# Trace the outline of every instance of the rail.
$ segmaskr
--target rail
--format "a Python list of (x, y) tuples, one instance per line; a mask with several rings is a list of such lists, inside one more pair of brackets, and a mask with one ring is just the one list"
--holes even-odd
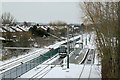
[[(37, 66), (42, 63), (48, 59), (52, 57), (56, 54), (57, 54), (58, 48), (56, 48), (56, 49), (48, 51), (48, 52), (44, 54), (44, 56), (39, 56), (35, 58), (25, 62), (24, 63), (20, 62), (19, 61), (20, 64), (10, 69), (5, 71), (0, 74), (0, 78), (3, 80), (6, 78), (16, 78), (27, 72)], [(77, 38), (73, 40), (74, 42), (74, 40), (78, 41), (80, 38), (78, 37), (80, 36), (76, 37)], [(43, 57), (45, 56), (49, 56), (50, 57)], [(66, 42), (67, 41), (63, 42), (66, 43)]]
[(83, 58), (79, 64), (83, 64), (86, 59), (88, 54), (90, 50), (91, 49), (87, 49), (87, 50), (84, 57)]
[[(57, 55), (57, 51), (59, 50), (55, 49), (57, 50), (50, 51), (45, 54), (44, 55), (44, 56), (40, 56), (31, 60), (24, 63), (22, 63), (19, 65), (15, 67), (13, 67), (13, 68), (6, 71), (1, 74), (0, 75), (2, 79), (3, 80), (6, 78), (16, 78), (27, 72), (32, 69), (36, 67), (37, 66), (50, 58), (52, 58), (56, 53)], [(43, 57), (45, 56), (49, 56), (50, 57)]]

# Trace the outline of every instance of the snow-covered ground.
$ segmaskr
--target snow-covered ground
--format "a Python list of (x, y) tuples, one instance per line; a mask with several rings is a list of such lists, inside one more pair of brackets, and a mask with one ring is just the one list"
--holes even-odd
[[(62, 41), (57, 43), (56, 43), (47, 47), (41, 48), (37, 50), (30, 52), (27, 54), (19, 56), (16, 58), (12, 58), (9, 60), (4, 61), (0, 61), (0, 70), (2, 70), (2, 72), (0, 72), (1, 73), (10, 69), (21, 64), (21, 61), (23, 63), (33, 59), (39, 56), (41, 55), (39, 54), (43, 54), (47, 52), (51, 49), (53, 48), (54, 49), (58, 48), (61, 44), (65, 43), (67, 41)], [(69, 39), (71, 40), (79, 38), (81, 36), (76, 36), (76, 37)]]
[[(37, 50), (28, 54), (20, 56), (17, 58), (13, 58), (4, 62), (4, 60), (0, 66), (0, 70), (2, 70), (0, 73), (1, 73), (10, 69), (21, 64), (21, 62), (24, 63), (33, 59), (39, 56), (41, 55), (39, 54), (43, 54), (49, 51), (49, 49), (41, 49)], [(4, 69), (4, 70), (3, 71), (3, 69)]]
[[(99, 61), (98, 60), (97, 55), (95, 55), (95, 61), (94, 61), (95, 63), (91, 65), (81, 64), (75, 64), (71, 63), (73, 64), (70, 63), (70, 66), (68, 70), (66, 64), (66, 63), (61, 64), (63, 65), (49, 65), (53, 62), (59, 58), (57, 57), (52, 58), (54, 59), (49, 59), (43, 63), (37, 66), (31, 70), (27, 72), (18, 78), (101, 78), (101, 68), (100, 64), (99, 66), (97, 65)], [(96, 47), (94, 41), (95, 36), (94, 33), (89, 33), (91, 34), (91, 38), (89, 34), (85, 33), (84, 35), (83, 33), (83, 42), (84, 40), (83, 44), (84, 48), (95, 49)], [(61, 44), (65, 43), (67, 41), (64, 41), (60, 42), (55, 43), (57, 44), (52, 45), (43, 48), (41, 49), (33, 51), (37, 53), (33, 55), (35, 56), (31, 56), (31, 58), (29, 57), (21, 61), (23, 61), (23, 62), (32, 58), (32, 59), (40, 55), (41, 54), (46, 53), (44, 52), (50, 51), (48, 50), (52, 48), (54, 49), (58, 48)], [(0, 62), (1, 66), (2, 65), (6, 63), (11, 63), (9, 62), (13, 60), (14, 61), (17, 59), (11, 59), (11, 60), (4, 62)], [(30, 54), (23, 55), (18, 58), (18, 59), (22, 57), (24, 57), (28, 55), (33, 54), (33, 52), (28, 53)], [(75, 39), (79, 37), (80, 37), (82, 36), (77, 36), (71, 39), (71, 40)], [(1, 69), (3, 66), (0, 67)], [(7, 69), (9, 68), (7, 67), (6, 67)], [(89, 39), (90, 37), (90, 41)], [(41, 51), (42, 50), (42, 53)]]
[(95, 36), (96, 38), (95, 32), (91, 32), (91, 33), (88, 34), (88, 33), (83, 34), (83, 42), (84, 48), (95, 49), (96, 49), (95, 40)]
[[(101, 78), (101, 67), (102, 66), (98, 65), (99, 60), (98, 62), (97, 54), (95, 54), (94, 64), (73, 64), (73, 63), (71, 64), (70, 62), (69, 69), (67, 68), (66, 63), (64, 63), (61, 65), (47, 65), (50, 64), (55, 60), (58, 58), (53, 59), (53, 60), (47, 63), (46, 62), (40, 65), (39, 65), (35, 68), (26, 73), (19, 77), (22, 78)], [(91, 38), (90, 35), (88, 34), (84, 34), (83, 36), (83, 40), (84, 48), (95, 49), (96, 47), (94, 43), (94, 39), (95, 37), (94, 33), (91, 33)], [(87, 46), (86, 43), (86, 38), (87, 40)], [(90, 37), (90, 41), (89, 42), (89, 37)]]
[[(101, 78), (101, 74), (100, 73), (97, 69), (98, 67), (95, 65), (90, 66), (92, 65), (82, 65), (74, 64), (70, 64), (70, 68), (68, 69), (67, 70), (66, 66), (61, 67), (63, 66), (59, 65), (56, 65), (55, 68), (54, 65), (50, 65), (50, 66), (46, 68), (42, 71), (41, 70), (45, 67), (48, 65), (40, 65), (38, 69), (36, 68), (33, 69), (27, 73), (21, 76), (20, 78)], [(52, 66), (53, 66), (53, 68), (51, 68)]]
[[(25, 26), (19, 26), (19, 25), (16, 25), (16, 26), (10, 26), (9, 28), (8, 26), (3, 26), (4, 29), (0, 28), (0, 32), (7, 32), (4, 30), (5, 28), (7, 31), (10, 31), (10, 32), (16, 32), (16, 31), (19, 31), (22, 32), (23, 29), (24, 31), (28, 31), (29, 30), (29, 27), (25, 27)], [(18, 28), (19, 27), (19, 28)], [(22, 29), (22, 30), (21, 29)]]
[[(99, 72), (95, 70), (96, 66), (94, 65), (95, 66), (87, 65), (82, 65), (70, 64), (70, 68), (68, 70), (65, 65), (65, 67), (57, 66), (50, 71), (49, 73), (42, 77), (43, 78), (100, 78), (100, 76)], [(40, 76), (37, 77), (40, 78), (41, 78), (41, 74)]]
[(63, 66), (61, 65), (46, 65), (49, 64), (55, 60), (51, 60), (53, 61), (47, 63), (46, 62), (41, 65), (40, 65), (35, 68), (24, 74), (20, 77), (18, 78), (101, 78), (101, 76), (100, 67), (97, 65), (96, 64), (92, 65), (87, 65), (81, 64), (83, 65), (77, 64), (70, 64), (70, 66), (68, 70), (66, 64), (63, 64)]
[[(101, 78), (101, 67), (102, 66), (98, 65), (98, 58), (96, 53), (94, 61), (96, 62), (93, 64), (88, 65), (84, 64), (79, 65), (81, 64), (70, 64), (70, 68), (68, 70), (66, 65), (62, 67), (60, 65), (55, 67), (50, 71), (47, 73), (43, 75), (37, 75), (37, 78)], [(84, 43), (82, 44), (84, 44), (84, 48), (95, 49), (96, 47), (95, 42), (94, 38), (95, 40), (95, 35), (94, 33), (90, 33), (90, 35), (89, 34), (85, 34), (83, 35), (83, 39)], [(85, 40), (85, 39), (87, 39), (87, 46)], [(90, 37), (90, 42), (89, 40)], [(91, 35), (91, 37), (89, 36)]]

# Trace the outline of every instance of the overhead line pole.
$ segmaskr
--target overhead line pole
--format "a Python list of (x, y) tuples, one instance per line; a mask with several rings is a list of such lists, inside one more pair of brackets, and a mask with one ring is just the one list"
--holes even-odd
[(69, 70), (69, 52), (70, 54), (69, 49), (69, 25), (67, 25), (67, 67)]

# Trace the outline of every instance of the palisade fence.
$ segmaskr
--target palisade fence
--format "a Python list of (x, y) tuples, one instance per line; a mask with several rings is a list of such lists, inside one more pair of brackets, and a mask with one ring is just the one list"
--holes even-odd
[(8, 79), (12, 78), (11, 79), (19, 77), (23, 74), (34, 68), (45, 61), (57, 54), (58, 50), (58, 47), (57, 49), (51, 50), (44, 54), (29, 61), (21, 64), (18, 66), (14, 67), (11, 69), (2, 73), (1, 75), (0, 73), (0, 77), (2, 80), (6, 80), (6, 78), (10, 78)]

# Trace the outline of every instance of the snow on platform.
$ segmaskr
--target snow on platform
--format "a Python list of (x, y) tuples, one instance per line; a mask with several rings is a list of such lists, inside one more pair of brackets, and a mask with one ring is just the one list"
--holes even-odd
[[(66, 65), (63, 66), (63, 67), (60, 65), (55, 65), (57, 66), (53, 65), (48, 65), (50, 66), (46, 65), (40, 65), (37, 67), (33, 69), (27, 73), (23, 74), (20, 78), (101, 78), (101, 75), (97, 68), (98, 68), (97, 65), (92, 65), (94, 66), (88, 65), (84, 65), (74, 64), (70, 64), (70, 68), (68, 70)], [(43, 71), (41, 70), (44, 69)], [(46, 67), (48, 68), (45, 68)], [(54, 68), (51, 68), (52, 67)]]
[[(92, 70), (91, 69), (91, 73), (90, 74), (90, 69), (91, 65), (85, 65), (85, 69), (84, 67), (83, 69), (84, 65), (82, 65), (70, 64), (70, 68), (69, 69), (65, 68), (66, 66), (62, 68), (61, 66), (57, 66), (51, 70), (48, 74), (46, 74), (43, 78), (101, 78), (100, 74), (94, 69), (95, 65), (94, 66)], [(40, 76), (37, 78), (41, 78)]]
[[(62, 66), (57, 66), (51, 70), (48, 74), (47, 74), (42, 78), (79, 78), (80, 72), (82, 71), (83, 65), (80, 65), (70, 64), (70, 68), (68, 69), (67, 70), (67, 66), (61, 67)], [(40, 78), (41, 78), (41, 76), (37, 77)]]
[(38, 75), (36, 74), (42, 73), (48, 69), (52, 68), (50, 67), (54, 65), (50, 65), (51, 63), (55, 61), (55, 60), (59, 58), (59, 56), (56, 57), (56, 54), (53, 58), (49, 59), (41, 64), (37, 66), (31, 70), (19, 77), (20, 78), (34, 78)]
[[(33, 69), (26, 73), (21, 76), (20, 78), (99, 78), (100, 80), (101, 76), (101, 65), (98, 65), (97, 55), (95, 55), (95, 63), (93, 64), (71, 64), (70, 62), (70, 67), (68, 70), (65, 62), (63, 65), (47, 65), (48, 63), (45, 65), (42, 64)], [(88, 43), (86, 46), (86, 48), (92, 49), (96, 49), (95, 48), (94, 44), (93, 46), (94, 42), (94, 35), (91, 36), (91, 41), (87, 41)], [(55, 45), (50, 45), (52, 46), (48, 46), (51, 48), (58, 47)], [(84, 45), (85, 47), (85, 43), (84, 41)], [(55, 60), (55, 59), (51, 61), (51, 62)], [(83, 38), (86, 39), (86, 37)], [(59, 44), (58, 42), (57, 45)]]
[[(48, 65), (53, 62), (57, 59), (59, 58), (57, 57), (56, 56), (53, 60), (49, 60), (49, 59), (45, 62), (44, 63), (39, 65), (26, 73), (20, 76), (19, 78), (101, 78), (101, 67), (97, 65), (97, 58), (95, 58), (95, 64), (90, 65), (78, 64), (70, 64), (70, 68), (68, 70), (65, 62), (65, 64), (61, 65)], [(46, 46), (47, 50), (50, 50), (47, 48), (52, 48), (56, 49), (57, 48), (62, 44), (66, 42), (67, 41), (61, 41), (63, 42), (59, 42), (53, 45), (51, 45), (47, 47)], [(88, 40), (87, 43), (90, 43), (85, 47), (89, 48), (91, 48), (93, 44), (93, 40), (91, 40), (91, 44)], [(35, 52), (39, 53), (37, 54), (40, 55), (41, 51), (39, 50)], [(76, 36), (78, 37), (74, 37), (73, 39), (80, 37), (81, 36)], [(45, 49), (44, 48), (43, 52), (47, 51)], [(90, 37), (93, 38), (93, 37), (94, 36)], [(86, 39), (85, 37), (83, 38)], [(84, 44), (85, 46), (85, 41)], [(49, 61), (51, 62), (46, 62)], [(82, 35), (84, 36), (86, 35)], [(89, 44), (89, 47), (88, 46)], [(94, 46), (93, 47), (94, 49)]]
[[(68, 70), (66, 65), (68, 64), (66, 62), (61, 65), (47, 65), (53, 62), (57, 59), (58, 59), (58, 57), (54, 57), (56, 58), (53, 58), (53, 60), (47, 60), (50, 62), (47, 62), (47, 61), (42, 64), (39, 65), (33, 69), (28, 72), (24, 74), (20, 77), (18, 78), (101, 78), (101, 67), (100, 65), (96, 65), (98, 64), (97, 62), (94, 64), (71, 64), (70, 62), (70, 66)], [(95, 61), (97, 61), (96, 59), (98, 58), (95, 58)]]
[(101, 70), (100, 72), (101, 69), (102, 68), (96, 65), (93, 65), (92, 68), (90, 76), (90, 78), (101, 78)]

